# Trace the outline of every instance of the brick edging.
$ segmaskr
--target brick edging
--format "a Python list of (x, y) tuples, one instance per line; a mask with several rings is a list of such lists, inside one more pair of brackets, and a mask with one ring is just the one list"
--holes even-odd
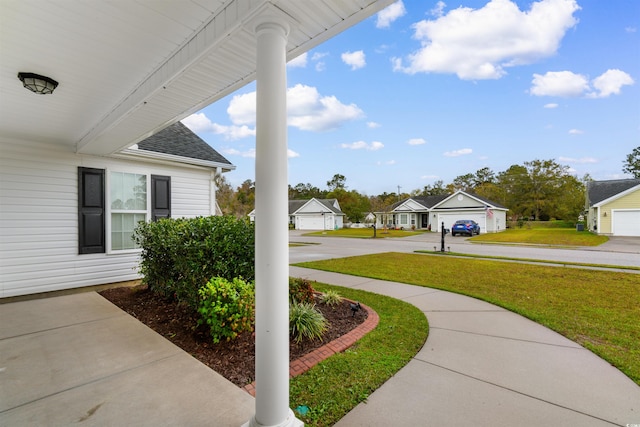
[[(379, 316), (374, 310), (364, 304), (360, 303), (362, 309), (367, 311), (367, 317), (365, 321), (349, 332), (338, 338), (291, 362), (290, 361), (289, 377), (292, 378), (307, 371), (317, 364), (335, 354), (342, 352), (347, 349), (377, 326), (379, 322)], [(245, 385), (242, 389), (255, 397), (255, 381), (250, 384)]]

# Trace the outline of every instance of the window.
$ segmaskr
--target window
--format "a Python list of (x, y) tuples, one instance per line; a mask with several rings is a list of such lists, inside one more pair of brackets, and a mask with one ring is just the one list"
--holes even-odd
[(111, 172), (110, 177), (110, 196), (111, 218), (111, 250), (119, 250), (134, 249), (138, 247), (133, 240), (133, 233), (139, 221), (146, 221), (147, 215), (147, 176), (139, 174), (118, 172)]
[(400, 223), (401, 225), (405, 225), (408, 224), (407, 219), (407, 214), (400, 214)]
[[(171, 195), (170, 176), (151, 175), (151, 186), (148, 192), (148, 175), (113, 171), (108, 174), (109, 198), (105, 198), (105, 173), (104, 169), (78, 168), (78, 210), (79, 232), (79, 254), (103, 253), (107, 250), (116, 251), (137, 249), (133, 236), (134, 231), (140, 221), (145, 221), (149, 218), (154, 220), (171, 217)], [(105, 245), (105, 230), (109, 230), (110, 246)], [(111, 209), (105, 216), (105, 205)]]

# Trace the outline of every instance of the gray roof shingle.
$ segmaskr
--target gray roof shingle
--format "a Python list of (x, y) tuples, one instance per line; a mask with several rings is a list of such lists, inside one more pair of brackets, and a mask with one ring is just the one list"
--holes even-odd
[[(405, 199), (399, 202), (393, 204), (391, 207), (392, 210), (399, 206), (407, 200), (411, 199), (430, 209), (447, 198), (451, 196), (451, 194), (442, 194), (444, 195), (422, 196), (416, 196)], [(480, 200), (490, 206), (497, 208), (503, 209), (507, 209), (507, 208), (497, 203), (473, 193), (469, 192), (464, 192), (467, 194)]]
[[(334, 203), (338, 200), (334, 198), (332, 199), (321, 199), (313, 198), (317, 201), (330, 210), (334, 213), (339, 214), (343, 214), (341, 210), (335, 208)], [(289, 214), (293, 214), (301, 208), (312, 199), (302, 200), (294, 199), (289, 201)]]
[(640, 179), (620, 179), (618, 180), (594, 181), (588, 182), (588, 196), (589, 206), (599, 203), (636, 186), (640, 185)]
[(138, 149), (160, 153), (207, 161), (223, 164), (233, 165), (229, 161), (179, 121), (144, 140), (138, 143)]

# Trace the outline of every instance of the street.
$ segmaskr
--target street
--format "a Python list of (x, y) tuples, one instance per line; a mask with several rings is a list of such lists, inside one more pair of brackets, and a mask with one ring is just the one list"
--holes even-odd
[[(445, 251), (467, 254), (567, 262), (640, 267), (640, 238), (626, 237), (612, 237), (609, 242), (597, 247), (584, 247), (565, 249), (535, 246), (518, 245), (478, 244), (469, 242), (467, 238), (461, 236), (453, 237), (449, 234), (445, 236)], [(290, 246), (290, 263), (292, 263), (386, 252), (413, 252), (417, 250), (441, 251), (441, 237), (439, 233), (428, 233), (402, 238), (368, 239), (310, 236), (302, 235), (309, 231), (291, 230), (290, 235), (290, 243), (307, 243), (301, 246)]]

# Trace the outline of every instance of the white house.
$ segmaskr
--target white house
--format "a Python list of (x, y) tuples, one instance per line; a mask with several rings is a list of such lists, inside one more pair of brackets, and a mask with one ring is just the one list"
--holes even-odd
[[(128, 278), (136, 257), (116, 256), (107, 241), (104, 253), (77, 254), (76, 262), (66, 262), (72, 250), (78, 252), (79, 220), (83, 215), (90, 228), (99, 222), (100, 199), (89, 189), (82, 212), (78, 212), (78, 181), (85, 172), (84, 190), (104, 184), (111, 204), (111, 182), (121, 182), (120, 193), (134, 202), (117, 204), (107, 216), (131, 209), (134, 219), (144, 211), (139, 202), (150, 199), (152, 175), (171, 176), (171, 189), (184, 188), (185, 200), (171, 199), (172, 216), (190, 209), (189, 192), (202, 169), (174, 167), (152, 158), (142, 167), (134, 153), (121, 152), (256, 80), (256, 319), (256, 413), (250, 425), (300, 425), (289, 406), (288, 249), (287, 204), (287, 148), (286, 63), (390, 5), (394, 0), (334, 0), (312, 1), (286, 0), (109, 1), (79, 2), (5, 0), (1, 2), (2, 56), (0, 71), (0, 153), (2, 175), (0, 185), (0, 288), (3, 296), (43, 290), (51, 280), (59, 287), (83, 286), (105, 280), (102, 270), (111, 270), (110, 279)], [(27, 274), (24, 262), (39, 270), (38, 263), (47, 264), (49, 280), (42, 275), (26, 281), (15, 276)], [(86, 262), (94, 258), (102, 259), (100, 267)], [(86, 242), (97, 247), (93, 233)], [(146, 195), (139, 192), (139, 185), (147, 188)], [(108, 236), (117, 231), (111, 223)], [(110, 171), (123, 174), (118, 179)]]
[(108, 156), (79, 155), (49, 144), (24, 141), (17, 145), (0, 138), (0, 151), (2, 155), (0, 205), (1, 234), (0, 245), (2, 275), (0, 281), (0, 297), (4, 297), (133, 280), (138, 278), (139, 251), (132, 240), (133, 230), (138, 222), (165, 217), (189, 217), (215, 215), (216, 211), (214, 175), (236, 169), (231, 163), (179, 122), (130, 148)]
[(289, 203), (289, 223), (293, 225), (296, 230), (331, 230), (343, 227), (344, 214), (341, 209), (337, 199), (319, 199), (313, 198), (309, 200), (291, 200)]
[(443, 222), (445, 228), (450, 229), (456, 220), (472, 220), (478, 223), (480, 227), (481, 233), (490, 233), (504, 231), (506, 228), (506, 218), (507, 208), (477, 195), (461, 191), (457, 191), (432, 207), (430, 211), (431, 218), (437, 227), (432, 226), (432, 230), (441, 231)]
[[(330, 230), (342, 228), (344, 225), (344, 214), (341, 210), (339, 203), (336, 199), (319, 199), (314, 198), (307, 200), (289, 200), (289, 227), (299, 230)], [(255, 209), (249, 215), (251, 221), (255, 221)]]
[(432, 207), (448, 196), (442, 195), (436, 196), (417, 196), (408, 198), (391, 205), (385, 212), (376, 212), (376, 226), (379, 228), (383, 227), (405, 229), (431, 229), (431, 224), (429, 212)]
[(376, 213), (377, 227), (387, 226), (391, 228), (408, 229), (426, 229), (440, 233), (443, 221), (447, 230), (458, 220), (474, 220), (479, 224), (482, 233), (503, 231), (506, 227), (506, 213), (508, 209), (495, 202), (486, 199), (474, 194), (462, 191), (449, 195), (423, 196), (411, 197), (396, 203), (390, 207), (388, 211)]

